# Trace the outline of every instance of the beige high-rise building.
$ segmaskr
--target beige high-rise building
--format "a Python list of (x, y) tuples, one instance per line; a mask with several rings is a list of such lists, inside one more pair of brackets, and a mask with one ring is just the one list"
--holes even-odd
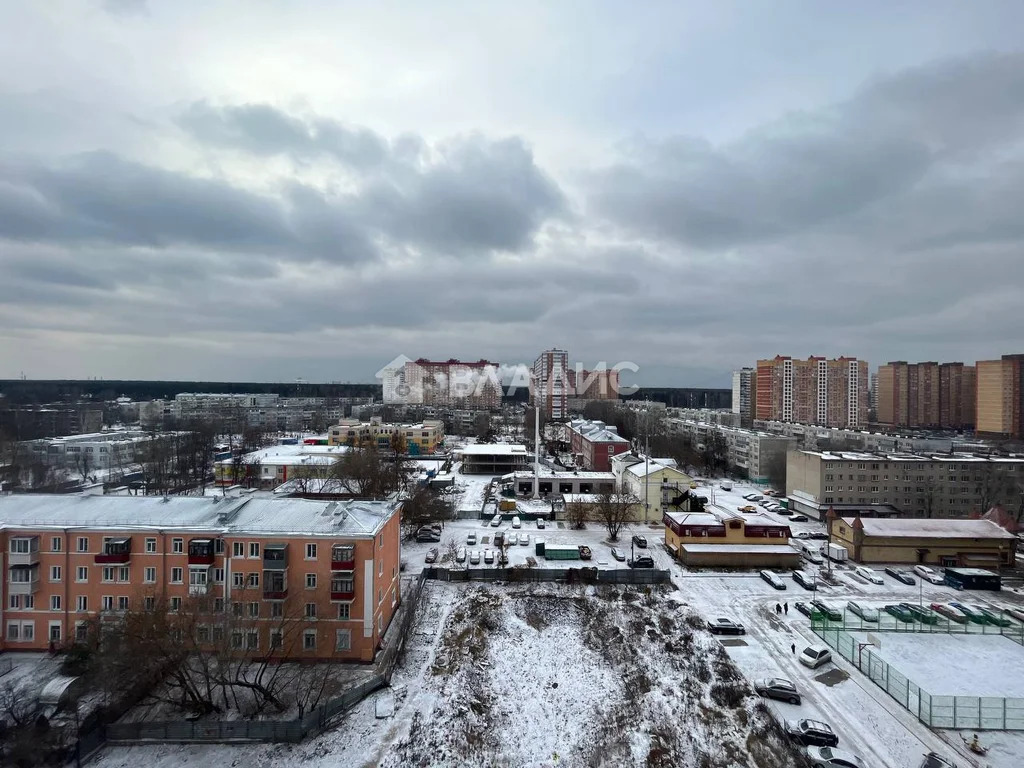
[(931, 362), (909, 363), (902, 361), (894, 361), (879, 367), (877, 418), (880, 424), (907, 427), (944, 427), (959, 428), (972, 423), (971, 413), (974, 394), (974, 368), (960, 363), (943, 363)]
[(866, 425), (868, 420), (868, 364), (855, 358), (842, 357), (830, 360), (823, 357), (811, 357), (806, 360), (795, 360), (786, 356), (778, 356), (773, 359), (758, 360), (756, 370), (756, 382), (753, 386), (755, 402), (755, 418), (761, 420), (803, 423), (842, 428), (856, 428)]
[(944, 363), (939, 366), (940, 396), (939, 426), (956, 429), (973, 426), (975, 422), (976, 380), (976, 368), (959, 362)]
[(976, 414), (975, 427), (978, 434), (997, 437), (1018, 438), (1024, 437), (1024, 425), (1021, 420), (1024, 415), (1024, 354), (1003, 355), (1000, 360), (978, 361), (976, 365)]

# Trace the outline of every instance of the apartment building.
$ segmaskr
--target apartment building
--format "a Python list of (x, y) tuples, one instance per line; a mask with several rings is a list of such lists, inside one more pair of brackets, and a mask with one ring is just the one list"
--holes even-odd
[(576, 462), (577, 466), (589, 471), (607, 472), (611, 471), (611, 459), (616, 455), (627, 452), (630, 448), (630, 442), (618, 434), (616, 427), (607, 425), (603, 422), (580, 419), (569, 421), (568, 432), (571, 452)]
[(222, 486), (243, 485), (264, 490), (272, 490), (291, 480), (301, 478), (328, 478), (332, 469), (350, 449), (347, 445), (322, 445), (305, 443), (278, 445), (269, 447), (243, 455), (237, 459), (227, 458), (214, 462), (215, 485)]
[(401, 381), (406, 402), (421, 403), (425, 405), (494, 411), (500, 409), (502, 396), (500, 377), (500, 363), (483, 360), (468, 362), (452, 359), (437, 362), (422, 358), (405, 363)]
[(757, 394), (757, 369), (746, 367), (733, 372), (732, 385), (732, 413), (739, 416), (739, 426), (749, 427), (755, 417)]
[(444, 440), (444, 421), (433, 419), (426, 419), (417, 424), (397, 424), (385, 422), (379, 417), (372, 417), (369, 422), (356, 419), (344, 419), (328, 429), (328, 444), (332, 446), (367, 447), (374, 446), (381, 451), (390, 451), (395, 433), (400, 434), (404, 439), (408, 455), (429, 455), (435, 453)]
[(550, 419), (563, 419), (568, 416), (567, 399), (570, 395), (568, 351), (552, 349), (540, 354), (534, 362), (532, 370), (530, 398), (531, 405), (538, 408)]
[(588, 370), (578, 367), (567, 369), (568, 394), (567, 398), (584, 403), (594, 400), (619, 400), (619, 371), (607, 368), (595, 370)]
[(755, 390), (752, 395), (755, 402), (755, 418), (760, 419), (855, 428), (866, 424), (868, 420), (868, 366), (866, 362), (848, 356), (830, 360), (823, 357), (811, 357), (806, 360), (796, 360), (787, 356), (777, 356), (775, 359), (757, 361)]
[(905, 517), (930, 518), (964, 518), (985, 513), (996, 504), (1016, 504), (1024, 487), (1024, 457), (993, 457), (962, 453), (944, 454), (841, 452), (800, 450), (787, 453), (786, 490), (793, 508), (820, 518), (829, 506), (889, 506)]
[(997, 438), (1024, 439), (1024, 354), (1003, 355), (1000, 360), (978, 361), (976, 365), (976, 415), (975, 426), (977, 434)]
[(90, 473), (97, 471), (123, 470), (133, 463), (140, 461), (150, 447), (161, 440), (173, 440), (177, 433), (151, 433), (140, 430), (118, 430), (20, 442), (17, 447), (19, 460), (28, 463), (37, 463), (74, 472)]
[(786, 452), (797, 448), (798, 440), (793, 437), (688, 419), (670, 418), (667, 423), (670, 430), (689, 435), (697, 445), (703, 444), (712, 432), (722, 436), (727, 447), (727, 461), (731, 468), (756, 483), (783, 483), (785, 475)]
[(234, 649), (280, 649), (282, 658), (371, 661), (399, 603), (400, 503), (391, 501), (318, 502), (299, 499), (35, 495), (0, 496), (0, 549), (3, 559), (3, 593), (0, 597), (1, 649), (37, 651), (83, 639), (95, 619), (113, 621), (131, 611), (161, 610), (194, 616), (198, 641), (229, 642)]
[(103, 427), (103, 410), (100, 405), (89, 403), (70, 404), (62, 403), (39, 405), (4, 404), (0, 401), (0, 430), (17, 440), (30, 440), (98, 432)]
[(904, 361), (894, 361), (880, 367), (877, 375), (878, 389), (877, 420), (881, 424), (902, 427), (935, 428), (961, 428), (973, 422), (969, 414), (974, 395), (974, 368), (958, 362), (940, 364), (936, 362), (908, 363)]

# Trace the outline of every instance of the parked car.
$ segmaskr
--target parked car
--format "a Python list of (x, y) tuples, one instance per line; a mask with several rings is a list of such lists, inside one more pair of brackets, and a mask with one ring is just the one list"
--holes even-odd
[(530, 538), (528, 534), (521, 532), (518, 537), (518, 544), (521, 546), (528, 546), (529, 544)]
[(971, 607), (983, 616), (992, 625), (1003, 627), (1008, 627), (1013, 624), (1010, 620), (982, 605), (973, 605)]
[(805, 547), (802, 553), (805, 558), (810, 562), (814, 564), (823, 564), (824, 560), (820, 552), (806, 546)]
[(581, 560), (590, 560), (592, 557), (592, 553), (590, 547), (585, 545), (579, 545), (579, 556)]
[(764, 697), (784, 701), (793, 704), (800, 704), (802, 697), (791, 680), (780, 678), (772, 678), (768, 679), (754, 680), (754, 687), (757, 693)]
[(707, 625), (712, 634), (720, 634), (741, 635), (745, 634), (745, 629), (742, 624), (735, 622), (730, 619), (722, 617), (707, 621)]
[(648, 545), (647, 539), (643, 536), (637, 535), (632, 536), (632, 543), (635, 547), (639, 548), (646, 549)]
[(467, 545), (477, 545), (477, 535), (474, 531), (473, 533), (468, 533), (466, 541)]
[(821, 531), (809, 532), (808, 538), (816, 540), (829, 540), (829, 535), (825, 532)]
[(841, 611), (836, 609), (820, 600), (815, 599), (815, 600), (810, 601), (812, 608), (825, 616), (829, 621), (842, 621), (843, 617)]
[(847, 602), (847, 609), (853, 614), (867, 622), (879, 622), (879, 613), (877, 609), (864, 607), (853, 601)]
[(755, 501), (757, 497), (756, 494), (750, 493), (746, 494), (744, 494), (742, 498), (745, 500), (750, 501)]
[(501, 515), (496, 515), (492, 517), (492, 518), (490, 523), (491, 527), (499, 527), (502, 521)]
[(816, 591), (817, 588), (816, 581), (812, 575), (802, 570), (795, 570), (792, 575), (793, 580), (798, 583), (806, 589), (810, 591)]
[(807, 756), (813, 768), (866, 768), (866, 764), (862, 758), (852, 753), (827, 746), (808, 746), (806, 750)]
[(439, 554), (438, 548), (431, 548), (425, 556), (425, 563), (432, 564), (436, 562), (438, 558)]
[(919, 564), (914, 566), (913, 570), (919, 577), (933, 584), (944, 584), (944, 577), (928, 566)]
[(512, 546), (516, 544), (518, 539), (517, 535), (514, 531), (510, 531), (506, 536), (505, 541), (507, 541), (508, 545)]
[(786, 590), (787, 586), (781, 577), (777, 574), (769, 570), (761, 570), (759, 574), (762, 579), (777, 590)]
[(918, 768), (957, 768), (957, 764), (954, 763), (934, 752), (931, 752), (924, 755), (924, 759)]
[(907, 611), (918, 621), (925, 624), (934, 625), (938, 623), (939, 617), (929, 609), (915, 604), (903, 602), (898, 605)]
[(790, 738), (805, 746), (837, 746), (839, 742), (838, 737), (829, 725), (824, 722), (806, 719), (795, 721), (787, 721), (785, 727), (786, 731)]
[(988, 622), (987, 617), (975, 610), (974, 608), (959, 602), (950, 602), (949, 605), (962, 613), (969, 622), (979, 624), (987, 624)]
[(492, 564), (494, 561), (494, 551), (488, 548), (483, 550), (483, 559), (486, 564)]
[(441, 534), (440, 530), (429, 527), (422, 527), (416, 531), (415, 538), (417, 542), (439, 542), (441, 539)]
[(756, 513), (756, 508), (752, 505), (746, 505), (737, 507), (738, 511), (746, 513)]
[(470, 563), (473, 565), (478, 565), (481, 560), (481, 556), (479, 550), (472, 550), (470, 554)]
[(789, 516), (793, 514), (792, 510), (781, 506), (777, 509), (773, 511), (777, 514), (784, 516)]
[(1003, 608), (1004, 613), (1019, 622), (1024, 623), (1024, 611), (1012, 608)]
[(809, 604), (801, 601), (794, 602), (794, 608), (798, 611), (806, 616), (810, 617), (812, 610)]
[(913, 623), (915, 617), (910, 612), (901, 606), (896, 604), (885, 605), (883, 610), (894, 617), (899, 621), (906, 623)]
[(878, 574), (874, 569), (864, 566), (859, 566), (854, 569), (855, 573), (870, 582), (876, 584), (883, 584), (884, 580)]
[(642, 555), (635, 557), (637, 558), (627, 561), (630, 568), (653, 568), (654, 564), (653, 557)]
[(462, 563), (466, 562), (467, 556), (467, 551), (464, 547), (457, 550), (456, 558), (457, 562)]
[(721, 489), (725, 491), (731, 491), (732, 489), (732, 484), (730, 483), (724, 482), (720, 484)]
[(894, 567), (885, 567), (884, 572), (891, 577), (905, 584), (910, 585), (916, 584), (916, 580), (912, 575), (905, 571)]
[(615, 560), (620, 561), (625, 561), (626, 557), (624, 552), (616, 547), (611, 547), (611, 555)]
[(536, 523), (537, 528), (542, 530), (545, 529), (546, 523), (545, 519), (543, 518), (537, 518)]
[(521, 528), (521, 519), (517, 516), (513, 516), (511, 521), (511, 525), (513, 529), (517, 529)]
[[(807, 516), (802, 514), (791, 515), (791, 522), (808, 522), (809, 520)], [(781, 506), (778, 507), (781, 508)]]
[(801, 539), (809, 539), (813, 538), (812, 532), (805, 531), (801, 531), (794, 534), (794, 538)]
[(936, 613), (948, 619), (961, 624), (965, 624), (968, 620), (965, 614), (950, 606), (940, 603), (931, 603), (930, 608)]
[(832, 655), (830, 649), (823, 646), (807, 646), (800, 654), (798, 658), (800, 662), (811, 669), (815, 669), (832, 661)]

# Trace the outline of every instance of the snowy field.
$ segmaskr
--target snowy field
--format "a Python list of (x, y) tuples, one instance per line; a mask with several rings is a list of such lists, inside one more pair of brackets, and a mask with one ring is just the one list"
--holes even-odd
[[(1024, 666), (1024, 648), (1009, 639), (994, 635), (900, 634), (888, 632), (871, 634), (882, 646), (873, 652), (931, 695), (1024, 698), (1024, 673), (1008, 674), (1008, 670), (1021, 670)], [(866, 633), (851, 633), (857, 642), (870, 642)]]

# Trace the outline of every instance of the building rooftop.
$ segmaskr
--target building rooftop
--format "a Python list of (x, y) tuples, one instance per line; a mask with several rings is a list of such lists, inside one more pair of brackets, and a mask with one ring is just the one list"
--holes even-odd
[[(251, 464), (256, 463), (270, 465), (331, 464), (350, 450), (348, 446), (309, 445), (303, 444), (287, 444), (268, 447), (243, 455), (242, 462)], [(229, 463), (234, 460), (225, 460)]]
[(453, 452), (469, 456), (506, 455), (506, 456), (521, 455), (525, 457), (527, 450), (524, 446), (516, 444), (498, 443), (493, 444), (478, 444), (468, 445), (454, 450)]
[(741, 553), (754, 554), (798, 555), (797, 551), (789, 545), (771, 544), (695, 544), (681, 541), (679, 549), (688, 553), (699, 554), (703, 553), (708, 554)]
[(111, 530), (173, 529), (224, 535), (232, 532), (273, 535), (296, 534), (315, 536), (325, 535), (349, 537), (373, 536), (399, 508), (400, 503), (392, 501), (321, 501), (298, 499), (203, 497), (185, 497), (24, 494), (0, 497), (0, 528), (11, 529), (99, 528)]
[(852, 528), (855, 520), (859, 520), (865, 535), (904, 538), (985, 538), (1014, 540), (1014, 536), (993, 522), (981, 519), (946, 519), (842, 517), (842, 521)]

